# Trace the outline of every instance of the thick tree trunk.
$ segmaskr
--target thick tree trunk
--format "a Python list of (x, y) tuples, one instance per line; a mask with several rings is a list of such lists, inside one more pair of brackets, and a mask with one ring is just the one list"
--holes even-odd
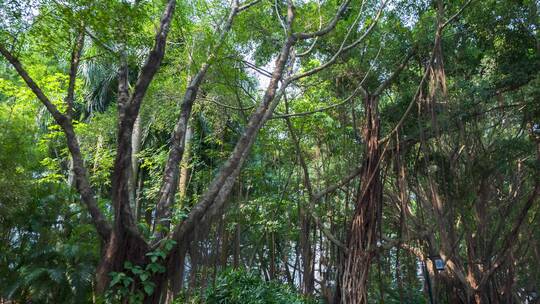
[(380, 156), (379, 138), (380, 134), (380, 124), (378, 110), (378, 97), (368, 95), (365, 99), (366, 125), (363, 131), (363, 135), (365, 142), (365, 155), (360, 186), (356, 201), (355, 212), (349, 229), (348, 242), (348, 250), (343, 270), (341, 285), (341, 302), (349, 304), (362, 304), (367, 303), (367, 284), (370, 267), (377, 238), (376, 232), (382, 196), (382, 189), (379, 166)]
[(149, 247), (139, 233), (137, 229), (135, 220), (131, 211), (130, 200), (130, 179), (132, 171), (131, 163), (132, 151), (132, 141), (133, 127), (135, 123), (136, 117), (131, 116), (128, 88), (127, 70), (127, 66), (123, 66), (120, 71), (118, 93), (119, 91), (118, 103), (119, 119), (117, 153), (112, 179), (112, 198), (115, 222), (111, 236), (106, 243), (103, 251), (103, 255), (97, 270), (97, 290), (101, 292), (105, 291), (108, 287), (109, 278), (109, 272), (121, 272), (125, 261), (130, 261), (136, 264), (145, 264), (145, 255), (148, 251)]

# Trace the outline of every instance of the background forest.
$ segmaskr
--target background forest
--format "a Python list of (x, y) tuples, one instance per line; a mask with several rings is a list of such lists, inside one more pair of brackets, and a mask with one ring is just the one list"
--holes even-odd
[[(0, 303), (540, 303), (540, 14), (537, 0), (5, 0), (0, 5)], [(443, 260), (441, 271), (434, 263)]]

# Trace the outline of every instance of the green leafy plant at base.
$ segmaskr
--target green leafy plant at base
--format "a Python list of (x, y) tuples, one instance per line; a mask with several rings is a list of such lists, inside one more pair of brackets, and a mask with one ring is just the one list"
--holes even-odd
[(108, 290), (105, 296), (105, 303), (117, 303), (127, 298), (129, 304), (135, 304), (142, 303), (145, 295), (151, 295), (154, 293), (156, 286), (150, 279), (154, 276), (165, 272), (165, 267), (162, 265), (168, 251), (172, 249), (176, 242), (172, 240), (166, 240), (163, 247), (147, 253), (150, 262), (143, 267), (139, 265), (135, 265), (128, 261), (124, 263), (124, 272), (110, 272), (111, 279)]
[[(287, 285), (277, 281), (264, 281), (260, 276), (255, 273), (242, 270), (234, 270), (230, 269), (220, 274), (216, 279), (215, 283), (208, 287), (203, 294), (201, 298), (193, 298), (187, 303), (200, 304), (198, 303), (213, 304), (315, 304), (317, 301), (303, 297)], [(186, 303), (186, 301), (182, 296), (175, 300), (174, 304)]]

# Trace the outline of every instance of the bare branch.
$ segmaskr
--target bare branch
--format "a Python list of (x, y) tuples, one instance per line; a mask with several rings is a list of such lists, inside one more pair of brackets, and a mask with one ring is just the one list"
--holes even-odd
[(345, 43), (351, 33), (353, 28), (357, 21), (353, 22), (353, 25), (349, 29), (340, 47), (336, 53), (328, 61), (321, 65), (305, 72), (291, 76), (286, 80), (292, 82), (319, 72), (326, 68), (335, 63), (335, 62), (341, 54), (353, 48), (365, 40), (375, 27), (377, 25), (383, 10), (387, 2), (388, 1), (384, 1), (378, 11), (372, 23), (360, 37), (349, 45), (345, 46)]
[(238, 7), (238, 8), (237, 12), (241, 12), (248, 9), (253, 6), (261, 2), (261, 0), (255, 0)]
[(441, 29), (443, 29), (452, 22), (460, 15), (462, 14), (462, 13), (468, 5), (472, 3), (472, 0), (468, 0), (462, 7), (443, 24), (442, 23)]
[(342, 15), (346, 10), (351, 1), (352, 0), (346, 0), (346, 1), (342, 3), (335, 15), (329, 23), (325, 27), (318, 30), (318, 31), (307, 33), (295, 33), (294, 36), (297, 39), (303, 40), (322, 36), (328, 33), (334, 29)]

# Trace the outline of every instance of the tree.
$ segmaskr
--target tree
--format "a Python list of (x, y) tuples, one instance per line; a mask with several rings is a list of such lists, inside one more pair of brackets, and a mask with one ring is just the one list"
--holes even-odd
[[(534, 300), (540, 232), (537, 228), (538, 69), (537, 8), (536, 2), (412, 1), (263, 1), (222, 3), (214, 1), (45, 1), (10, 1), (0, 4), (0, 53), (0, 118), (2, 143), (0, 161), (0, 235), (6, 255), (0, 259), (1, 299), (50, 303), (86, 301), (168, 303), (216, 297), (226, 299), (238, 292), (263, 302), (267, 291), (283, 283), (303, 294), (289, 301), (323, 300), (330, 303), (426, 302), (429, 288), (440, 302), (521, 302)], [(430, 260), (440, 255), (447, 267), (438, 273)], [(231, 280), (243, 286), (222, 289)]]
[[(109, 223), (99, 208), (88, 175), (73, 124), (74, 109), (74, 95), (77, 73), (86, 35), (91, 35), (83, 22), (76, 27), (77, 36), (70, 59), (69, 82), (65, 99), (65, 111), (47, 97), (41, 88), (32, 78), (21, 63), (5, 45), (0, 46), (0, 51), (46, 108), (65, 134), (69, 151), (72, 158), (76, 187), (91, 215), (95, 227), (103, 243), (102, 256), (97, 272), (97, 289), (103, 291), (109, 284), (109, 274), (122, 271), (128, 261), (141, 266), (148, 263), (148, 255), (154, 249), (169, 243), (161, 240), (165, 237), (162, 229), (168, 230), (172, 199), (177, 187), (178, 171), (184, 148), (186, 131), (192, 105), (206, 73), (216, 54), (211, 51), (206, 61), (192, 79), (185, 92), (180, 116), (172, 136), (171, 148), (166, 166), (156, 210), (156, 227), (153, 245), (145, 241), (138, 229), (130, 204), (130, 176), (132, 172), (132, 141), (134, 129), (143, 99), (164, 57), (166, 43), (177, 1), (169, 1), (163, 11), (153, 46), (140, 70), (132, 90), (129, 89), (128, 65), (125, 50), (121, 47), (119, 53), (118, 92), (117, 97), (118, 115), (117, 146), (113, 172), (111, 178), (111, 199), (114, 212), (113, 223)], [(327, 26), (311, 33), (294, 33), (292, 27), (295, 16), (295, 7), (290, 1), (287, 5), (287, 17), (282, 21), (285, 34), (285, 40), (276, 60), (270, 81), (260, 104), (250, 118), (246, 128), (228, 159), (211, 183), (199, 202), (193, 207), (185, 220), (172, 230), (168, 238), (177, 244), (165, 259), (169, 270), (153, 276), (153, 290), (160, 291), (166, 278), (170, 275), (172, 280), (178, 269), (176, 259), (184, 256), (195, 226), (208, 224), (222, 207), (261, 127), (271, 115), (285, 89), (290, 82), (321, 70), (324, 66), (302, 75), (296, 75), (289, 79), (283, 79), (284, 72), (290, 58), (293, 45), (300, 40), (322, 36), (330, 32), (336, 25), (349, 2), (343, 4)], [(238, 2), (234, 2), (227, 17), (221, 27), (215, 50), (219, 48), (231, 28), (235, 15), (257, 3), (248, 3), (241, 6)], [(160, 292), (147, 292), (145, 303), (159, 301)], [(145, 281), (133, 283), (139, 286), (145, 286)], [(278, 84), (283, 80), (282, 88), (278, 93)]]

